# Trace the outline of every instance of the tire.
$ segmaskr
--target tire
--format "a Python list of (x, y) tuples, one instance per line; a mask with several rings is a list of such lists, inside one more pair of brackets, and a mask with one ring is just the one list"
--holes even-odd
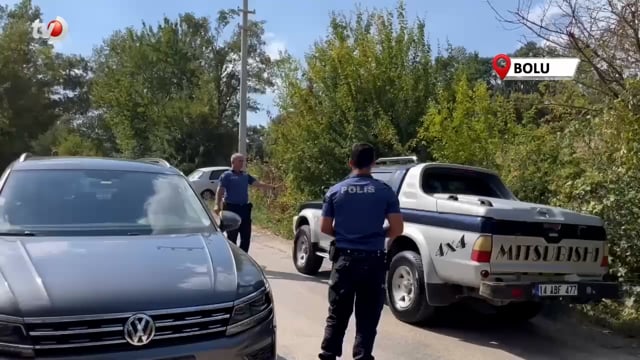
[(496, 314), (499, 320), (505, 322), (514, 324), (527, 322), (540, 314), (544, 306), (541, 302), (526, 301), (522, 302), (511, 303), (503, 306), (497, 307)]
[(411, 324), (422, 324), (427, 323), (435, 319), (436, 312), (434, 307), (428, 304), (425, 289), (425, 281), (422, 261), (420, 255), (413, 251), (403, 251), (394, 256), (391, 262), (387, 275), (386, 288), (388, 304), (394, 316), (401, 321)]
[(214, 198), (214, 193), (210, 190), (204, 190), (203, 192), (202, 190), (201, 197), (206, 201), (212, 201)]
[(315, 247), (311, 240), (311, 233), (309, 225), (302, 225), (297, 229), (293, 245), (292, 257), (295, 267), (300, 273), (308, 275), (316, 275), (321, 267), (324, 259), (315, 253)]

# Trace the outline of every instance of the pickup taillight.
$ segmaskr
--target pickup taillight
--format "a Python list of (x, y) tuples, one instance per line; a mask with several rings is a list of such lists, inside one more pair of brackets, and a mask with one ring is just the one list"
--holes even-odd
[(475, 241), (473, 247), (471, 256), (471, 260), (481, 263), (489, 263), (491, 258), (492, 246), (492, 237), (489, 235), (480, 235)]
[(603, 250), (603, 255), (600, 266), (603, 267), (609, 267), (609, 261), (608, 256), (609, 258), (608, 250), (608, 246), (605, 242)]

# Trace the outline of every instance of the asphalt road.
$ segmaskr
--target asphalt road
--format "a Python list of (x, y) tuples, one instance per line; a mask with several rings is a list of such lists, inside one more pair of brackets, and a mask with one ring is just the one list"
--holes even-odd
[[(556, 321), (540, 318), (528, 324), (516, 327), (494, 324), (463, 311), (452, 312), (445, 320), (446, 324), (429, 329), (412, 326), (396, 320), (386, 307), (379, 327), (374, 354), (377, 360), (471, 360), (541, 359), (622, 360), (640, 359), (640, 349), (637, 342), (567, 320)], [(327, 312), (327, 292), (328, 268), (316, 277), (308, 277), (298, 273), (293, 266), (291, 254), (291, 243), (259, 229), (254, 229), (250, 253), (263, 267), (273, 289), (278, 331), (278, 360), (309, 360), (317, 358)], [(343, 359), (351, 359), (351, 348), (354, 336), (352, 319), (345, 341)]]

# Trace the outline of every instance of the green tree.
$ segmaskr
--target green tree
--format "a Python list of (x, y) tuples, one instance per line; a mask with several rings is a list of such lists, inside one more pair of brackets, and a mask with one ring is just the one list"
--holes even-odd
[(33, 38), (30, 24), (35, 20), (40, 18), (40, 9), (32, 6), (31, 1), (23, 0), (11, 9), (7, 6), (0, 6), (0, 147), (0, 166), (4, 167), (21, 153), (30, 150), (32, 141), (54, 124), (59, 118), (57, 111), (60, 105), (53, 97), (59, 93), (57, 86), (61, 84), (57, 71), (56, 59), (52, 47), (45, 42)]
[(473, 85), (468, 82), (466, 72), (462, 71), (456, 75), (453, 91), (453, 99), (447, 92), (446, 88), (441, 90), (436, 102), (432, 103), (425, 117), (417, 139), (429, 145), (435, 159), (440, 161), (467, 164), (497, 169), (496, 154), (514, 137), (515, 112), (511, 103), (506, 99), (498, 95), (492, 96), (485, 82), (478, 81)]
[(440, 49), (438, 54), (434, 60), (434, 71), (436, 78), (436, 82), (441, 90), (445, 90), (449, 89), (453, 91), (456, 75), (461, 72), (465, 73), (468, 81), (471, 83), (482, 82), (490, 85), (495, 82), (497, 78), (492, 69), (492, 58), (485, 57), (481, 57), (478, 52), (470, 52), (463, 47), (457, 46), (447, 43), (445, 49)]
[(52, 127), (38, 137), (32, 144), (33, 151), (37, 154), (48, 155), (61, 146), (66, 139), (75, 139), (71, 134), (76, 135), (99, 155), (108, 156), (117, 155), (117, 148), (113, 134), (104, 118), (104, 113), (93, 109), (90, 93), (93, 68), (90, 60), (78, 55), (64, 55), (57, 53), (56, 59), (61, 77), (61, 85), (64, 90), (56, 100), (59, 105), (59, 112), (62, 116), (54, 123)]
[(368, 141), (378, 147), (381, 156), (400, 155), (418, 150), (411, 143), (426, 109), (434, 94), (433, 87), (434, 80), (431, 48), (426, 38), (424, 22), (419, 19), (412, 25), (406, 17), (404, 3), (400, 2), (395, 11), (370, 11), (358, 9), (352, 18), (343, 14), (331, 14), (329, 36), (317, 43), (306, 57), (304, 66), (289, 59), (280, 64), (281, 87), (278, 98), (279, 108), (287, 114), (269, 128), (270, 162), (287, 175), (287, 183), (291, 190), (315, 197), (326, 183), (343, 177), (348, 170), (346, 166), (350, 144), (359, 141)]
[[(207, 18), (198, 18), (190, 14), (181, 15), (174, 21), (166, 18), (155, 28), (144, 23), (142, 30), (128, 29), (114, 33), (95, 54), (96, 67), (92, 90), (92, 97), (98, 110), (102, 112), (116, 139), (120, 152), (127, 157), (150, 155), (161, 156), (178, 165), (189, 164), (195, 166), (226, 161), (237, 145), (236, 122), (238, 111), (240, 34), (236, 30), (228, 40), (223, 35), (238, 14), (237, 10), (220, 11), (213, 25)], [(270, 61), (264, 50), (262, 22), (252, 22), (249, 29), (250, 93), (262, 93), (272, 84), (268, 76)], [(250, 99), (250, 110), (257, 110), (256, 101)]]
[(99, 148), (93, 143), (75, 132), (67, 132), (59, 135), (58, 142), (53, 150), (56, 155), (63, 156), (99, 156), (103, 155)]
[(265, 160), (265, 152), (264, 145), (266, 130), (265, 126), (259, 125), (254, 125), (252, 126), (248, 126), (247, 131), (247, 152), (249, 156), (253, 159), (258, 160)]

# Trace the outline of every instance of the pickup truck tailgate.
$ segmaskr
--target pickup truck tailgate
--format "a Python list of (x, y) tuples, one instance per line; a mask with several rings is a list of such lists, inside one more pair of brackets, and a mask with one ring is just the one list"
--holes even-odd
[(608, 259), (605, 241), (578, 239), (563, 239), (559, 241), (548, 241), (542, 237), (493, 235), (490, 269), (493, 274), (508, 273), (532, 273), (598, 275), (603, 274), (607, 271)]

